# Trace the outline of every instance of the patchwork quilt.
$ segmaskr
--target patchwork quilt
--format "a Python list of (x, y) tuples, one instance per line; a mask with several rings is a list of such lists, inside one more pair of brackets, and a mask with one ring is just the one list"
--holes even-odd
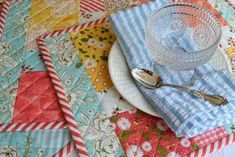
[[(108, 72), (108, 54), (116, 38), (107, 17), (114, 12), (148, 2), (148, 0), (126, 0), (122, 1), (108, 0), (25, 0), (21, 1), (11, 0), (6, 0), (1, 4), (0, 23), (0, 156), (24, 157), (63, 156), (74, 156), (127, 157), (158, 156), (163, 157), (196, 156), (203, 156), (235, 141), (234, 132), (235, 128), (234, 124), (217, 128), (191, 139), (179, 138), (170, 130), (162, 119), (145, 114), (131, 106), (114, 88)], [(225, 33), (220, 45), (220, 49), (229, 56), (233, 68), (235, 68), (235, 39), (234, 32), (235, 12), (233, 3), (223, 0), (216, 0), (202, 1), (190, 0), (211, 10), (222, 23)]]

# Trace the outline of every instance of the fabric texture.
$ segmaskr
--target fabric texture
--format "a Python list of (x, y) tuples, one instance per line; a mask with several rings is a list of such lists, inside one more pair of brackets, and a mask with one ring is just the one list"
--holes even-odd
[(90, 79), (86, 71), (85, 66), (81, 62), (80, 56), (78, 56), (75, 48), (69, 34), (66, 33), (56, 37), (45, 39), (45, 44), (49, 50), (53, 64), (62, 82), (64, 88), (71, 108), (80, 132), (90, 155), (94, 157), (97, 156), (121, 156), (124, 154), (122, 148), (119, 143), (118, 138), (116, 137), (113, 125), (110, 122), (107, 116), (104, 114), (102, 105), (98, 97)]
[(212, 94), (225, 96), (230, 102), (228, 105), (221, 107), (215, 106), (210, 103), (186, 93), (180, 92), (174, 89), (166, 87), (156, 90), (151, 90), (138, 85), (141, 91), (155, 108), (158, 113), (162, 116), (172, 130), (179, 136), (193, 137), (194, 136), (221, 125), (234, 122), (233, 114), (234, 110), (234, 103), (235, 91), (232, 74), (226, 70), (218, 71), (208, 64), (199, 67), (194, 71), (186, 71), (178, 72), (172, 71), (154, 61), (147, 47), (145, 40), (145, 30), (147, 18), (151, 12), (153, 10), (162, 5), (167, 1), (155, 2), (137, 7), (111, 15), (110, 19), (112, 23), (119, 42), (122, 48), (128, 64), (131, 70), (136, 67), (148, 69), (160, 74), (164, 81), (168, 83), (183, 85), (208, 93)]

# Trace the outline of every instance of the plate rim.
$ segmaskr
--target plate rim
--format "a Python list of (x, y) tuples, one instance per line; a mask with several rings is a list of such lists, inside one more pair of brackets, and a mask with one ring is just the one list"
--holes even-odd
[[(158, 117), (162, 117), (156, 112), (158, 111), (153, 111), (151, 112), (139, 107), (141, 105), (137, 105), (130, 100), (128, 96), (124, 95), (122, 91), (121, 91), (114, 78), (114, 73), (113, 75), (112, 66), (113, 68), (111, 61), (110, 63), (110, 59), (112, 55), (115, 50), (115, 49), (119, 48), (120, 49), (120, 53), (123, 53), (121, 47), (117, 39), (113, 44), (110, 50), (109, 56), (108, 59), (108, 66), (110, 77), (112, 81), (112, 82), (119, 93), (120, 95), (124, 97), (129, 104), (142, 111), (153, 116)], [(224, 53), (220, 51), (220, 55), (224, 56), (223, 57), (224, 62), (225, 61), (227, 69), (232, 73), (232, 69), (231, 64), (229, 60), (227, 55)], [(148, 105), (152, 107), (154, 110), (154, 108), (143, 95), (139, 90), (135, 83), (135, 85), (138, 91), (138, 93), (140, 93), (146, 101), (147, 104), (145, 105)], [(127, 64), (126, 59), (124, 61), (127, 67), (128, 68), (129, 68)], [(134, 79), (133, 82), (134, 84)]]
[[(149, 112), (139, 107), (140, 105), (133, 104), (133, 103), (127, 96), (122, 94), (122, 92), (118, 86), (116, 82), (115, 80), (114, 82), (114, 78), (113, 75), (114, 75), (111, 67), (112, 67), (110, 60), (111, 57), (113, 52), (115, 51), (114, 48), (115, 50), (118, 45), (120, 47), (120, 51), (122, 54), (121, 46), (118, 41), (117, 39), (112, 46), (112, 47), (109, 54), (108, 61), (108, 66), (110, 77), (112, 81), (112, 82), (119, 93), (122, 97), (124, 97), (127, 102), (134, 107), (142, 111), (143, 111), (143, 112), (156, 117), (162, 117), (155, 111), (151, 111), (153, 112), (149, 111)], [(154, 110), (154, 107), (149, 104), (146, 98), (144, 98), (144, 95), (143, 97), (146, 101), (146, 103), (152, 107)], [(124, 61), (128, 68), (127, 62), (126, 64), (126, 60)], [(138, 90), (138, 91), (142, 96), (142, 93)], [(137, 89), (138, 89), (137, 87), (136, 85), (135, 85)]]

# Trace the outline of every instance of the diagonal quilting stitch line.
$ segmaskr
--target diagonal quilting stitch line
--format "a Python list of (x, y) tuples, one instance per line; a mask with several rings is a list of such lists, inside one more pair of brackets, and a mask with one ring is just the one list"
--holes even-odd
[[(85, 100), (86, 98), (88, 98), (87, 94), (88, 94), (88, 91), (90, 91), (92, 87), (93, 88), (92, 83), (88, 89), (85, 96), (83, 98), (81, 98), (83, 100), (83, 102), (85, 102), (84, 104), (87, 104)], [(75, 112), (75, 115), (77, 116), (78, 112), (80, 111), (80, 109), (82, 106), (79, 106), (79, 108), (77, 108), (77, 111)], [(97, 113), (97, 111), (100, 104), (101, 104), (101, 101), (99, 103), (97, 103), (98, 105), (97, 104), (96, 113)], [(95, 97), (96, 96), (96, 94), (91, 97)], [(95, 114), (93, 115), (93, 118), (94, 118)], [(93, 90), (93, 89), (92, 89)]]
[[(29, 104), (32, 104), (36, 102), (47, 90), (51, 89), (52, 88), (48, 88), (43, 92), (41, 93), (43, 94), (38, 95), (38, 97), (30, 102)], [(17, 115), (21, 114), (21, 112), (25, 110), (27, 108), (28, 108), (29, 105), (28, 105), (22, 109), (22, 107), (20, 112), (19, 110), (19, 113), (14, 116), (19, 116)], [(51, 105), (51, 104), (50, 103), (50, 105)]]
[[(16, 64), (17, 65), (12, 68), (8, 68), (4, 73), (5, 74), (0, 75), (0, 77), (3, 76), (4, 76), (13, 69), (19, 66), (21, 67), (22, 65), (22, 63), (20, 62)], [(12, 55), (9, 57), (13, 56), (15, 55)], [(14, 81), (15, 81), (15, 80), (14, 79)]]
[[(47, 18), (43, 18), (45, 19), (41, 21), (41, 22), (34, 25), (33, 25), (31, 29), (34, 28), (39, 24), (41, 24), (46, 21), (50, 19), (52, 16), (48, 16)], [(67, 18), (68, 17), (65, 17), (63, 18), (57, 21), (60, 21), (58, 22), (54, 25), (53, 24), (51, 28), (58, 24), (59, 23), (63, 20)], [(68, 6), (70, 6), (68, 5), (66, 6), (65, 6), (61, 9), (57, 10), (57, 12), (55, 12), (55, 14), (59, 12)], [(40, 13), (42, 12), (41, 10)], [(31, 16), (31, 18), (32, 18), (32, 17)]]
[[(5, 122), (9, 114), (8, 112), (6, 113), (5, 113), (1, 120), (2, 121), (6, 123), (7, 122)], [(9, 122), (11, 120), (6, 121)], [(11, 117), (11, 114), (10, 115)], [(3, 122), (3, 124), (4, 124), (4, 123)]]
[[(16, 38), (12, 38), (14, 39), (8, 42), (10, 43), (14, 41), (23, 35), (25, 35), (27, 33), (26, 30), (27, 29), (23, 26), (25, 28), (25, 32), (24, 30), (23, 33), (19, 34)], [(48, 20), (53, 16), (49, 16), (49, 17), (44, 19), (44, 20), (33, 27), (32, 28), (36, 27), (37, 25), (42, 23), (47, 20)], [(67, 18), (66, 16), (65, 18), (63, 18), (58, 22), (54, 25), (51, 26), (54, 27), (55, 26), (63, 20)], [(70, 5), (65, 6), (65, 7), (61, 9), (56, 12), (57, 13), (62, 10), (66, 7)], [(25, 46), (25, 44), (20, 48), (18, 49), (20, 49)], [(20, 28), (22, 25), (19, 25)]]
[[(18, 81), (19, 77), (14, 80), (4, 88), (2, 89), (0, 89), (0, 92), (3, 91), (13, 84)], [(5, 96), (6, 96), (6, 95), (5, 94)]]
[(10, 0), (10, 5), (11, 9), (12, 7), (16, 7), (19, 3), (25, 2), (30, 0)]
[[(9, 4), (9, 10), (8, 11), (7, 14), (9, 14), (12, 15), (14, 12), (12, 12), (12, 10), (13, 8), (16, 7), (16, 4), (19, 4), (18, 2), (17, 3), (12, 2), (12, 0), (7, 0)], [(22, 11), (25, 11), (25, 9), (29, 8), (29, 7), (25, 7), (25, 9), (17, 10), (17, 12), (21, 13)], [(6, 0), (5, 0), (6, 1)]]
[[(5, 90), (6, 89), (13, 84), (19, 80), (20, 76), (19, 74), (18, 77), (10, 83), (3, 89), (0, 90)], [(31, 67), (33, 68), (39, 64), (41, 64), (41, 62), (36, 62), (38, 63), (37, 64), (33, 64), (35, 65)], [(8, 72), (10, 71), (9, 69)]]
[[(6, 59), (13, 56), (14, 55), (15, 55), (15, 54), (20, 52), (20, 50), (22, 47), (21, 48), (16, 50), (17, 51), (13, 51), (15, 52), (13, 53), (9, 56), (6, 58)], [(21, 36), (16, 37), (18, 38), (14, 38), (14, 40), (7, 42), (10, 43), (15, 40), (19, 38), (23, 35), (25, 34), (25, 30), (23, 34), (21, 34)], [(6, 60), (2, 60), (0, 63), (4, 61)]]
[[(87, 91), (82, 91), (86, 93), (83, 97), (80, 97), (81, 101), (82, 99), (84, 103), (85, 101), (86, 96), (87, 97), (88, 92), (89, 88)], [(81, 103), (80, 105), (82, 105)]]
[[(22, 89), (22, 92), (16, 94), (19, 94), (23, 92), (37, 82), (39, 82), (43, 77), (44, 76), (40, 76), (40, 77), (35, 80), (35, 81), (30, 84), (28, 84), (28, 86), (26, 88)], [(37, 71), (36, 70), (36, 72), (37, 72)], [(21, 80), (20, 79), (20, 81), (21, 81)]]
[[(55, 26), (60, 23), (62, 23), (60, 22), (67, 18), (68, 17), (65, 17), (59, 20), (58, 21), (58, 22), (53, 25), (52, 26), (51, 28)], [(20, 51), (20, 50), (26, 46), (26, 44), (25, 44), (19, 48), (16, 52)], [(29, 32), (24, 31), (24, 33), (23, 34), (19, 34), (22, 36), (23, 35), (27, 35), (25, 34)], [(19, 35), (17, 38), (15, 38), (11, 41), (9, 42), (12, 42), (20, 37)], [(35, 40), (31, 39), (33, 40), (31, 40), (27, 42), (32, 42)], [(46, 20), (42, 21), (41, 23), (38, 24), (40, 24)], [(48, 20), (50, 18), (49, 16)], [(35, 27), (37, 26), (36, 24)], [(33, 26), (33, 28), (34, 28), (34, 27)], [(43, 34), (43, 33), (42, 32), (42, 34)]]
[[(16, 38), (11, 39), (13, 40), (8, 41), (8, 43), (11, 43), (18, 39), (24, 35), (26, 35), (26, 29), (23, 25), (24, 31), (21, 32), (23, 33), (17, 34)], [(22, 48), (17, 49), (20, 50)], [(21, 26), (20, 26), (18, 27), (23, 27)], [(25, 39), (25, 38), (24, 37), (24, 39)], [(25, 45), (25, 44), (24, 43), (24, 45)]]
[[(40, 14), (40, 13), (48, 8), (52, 8), (50, 6), (46, 5), (46, 7), (45, 7), (34, 14), (31, 15), (32, 17), (37, 15)], [(39, 0), (38, 3), (33, 4), (35, 5), (35, 6), (40, 3), (41, 3), (42, 0)], [(57, 2), (55, 1), (53, 4), (55, 4)]]
[[(23, 10), (20, 10), (22, 11), (14, 16), (13, 16), (9, 18), (8, 16), (6, 20), (8, 20), (5, 22), (9, 21), (10, 21), (14, 18), (15, 20), (16, 16), (20, 16), (18, 14), (20, 14), (27, 10), (28, 9), (30, 9), (30, 6), (28, 7)], [(21, 24), (25, 24), (20, 21), (20, 24), (13, 27), (9, 27), (11, 28), (7, 30), (5, 28), (3, 31), (5, 34), (17, 27), (21, 25)], [(5, 24), (6, 24), (6, 23), (5, 23)]]
[[(28, 7), (27, 7), (23, 10), (21, 10), (21, 12), (19, 14), (23, 12), (28, 9), (30, 10), (31, 6), (30, 4)], [(43, 11), (41, 10), (35, 14), (33, 15), (35, 15), (39, 14)], [(15, 16), (10, 17), (12, 18), (6, 19), (9, 21), (13, 18), (15, 18)], [(15, 27), (11, 27), (12, 29), (11, 30), (14, 28), (16, 28), (18, 26), (20, 25), (18, 25)], [(41, 2), (39, 0), (36, 4), (35, 2), (35, 5)], [(45, 9), (44, 7), (44, 10), (50, 7), (48, 5)], [(11, 3), (11, 5), (14, 4), (16, 3)], [(31, 18), (33, 17), (28, 17)], [(25, 23), (20, 23), (23, 24)], [(5, 32), (6, 33), (9, 31)], [(16, 15), (17, 15), (17, 14), (16, 13)], [(28, 14), (28, 16), (29, 16), (29, 15)]]
[[(102, 107), (101, 102), (101, 100), (98, 104), (97, 102), (96, 105), (95, 111), (93, 116), (92, 114), (92, 119), (94, 119), (95, 115), (99, 112), (97, 112), (100, 106), (101, 107)], [(78, 108), (75, 115), (77, 116), (79, 112), (81, 107), (80, 105), (80, 108)], [(87, 104), (86, 102), (85, 104)]]
[[(15, 27), (10, 27), (10, 29), (5, 29), (4, 28), (3, 33), (6, 34), (10, 32), (13, 31), (17, 28), (25, 24), (26, 23), (23, 22), (19, 23), (20, 24), (13, 26)], [(5, 21), (8, 22), (8, 21), (9, 20)], [(5, 26), (5, 25), (4, 24), (4, 26)]]
[[(18, 77), (14, 80), (4, 88), (0, 89), (0, 92), (5, 90), (10, 86), (13, 84), (14, 84), (18, 81), (19, 77)], [(4, 95), (7, 96), (9, 95)]]
[(77, 88), (77, 87), (82, 85), (83, 83), (85, 87), (88, 86), (85, 82), (84, 84), (84, 80), (86, 79), (86, 76), (83, 75), (85, 74), (83, 73), (80, 74), (84, 76), (81, 77), (73, 84), (76, 86), (70, 89), (73, 90)]
[[(9, 56), (4, 60), (3, 59), (0, 63), (6, 60), (7, 60), (7, 58), (9, 58), (13, 56), (17, 53), (19, 53), (19, 51), (15, 51), (14, 53), (13, 53)], [(13, 41), (19, 38), (20, 37), (22, 36), (18, 36), (18, 37), (13, 40)], [(24, 32), (22, 35), (24, 35), (26, 33)], [(13, 42), (11, 41), (7, 43)], [(22, 47), (19, 49), (17, 50), (20, 50)], [(20, 63), (19, 62), (19, 64), (20, 64)]]
[[(85, 74), (83, 70), (82, 72), (80, 68), (81, 74), (80, 72), (81, 77), (78, 78), (74, 84), (74, 87), (69, 90), (74, 90), (76, 88), (81, 84), (82, 84), (85, 79), (86, 79), (87, 75), (86, 72)], [(87, 85), (86, 84), (86, 86), (87, 86)]]
[[(42, 113), (51, 106), (54, 102), (58, 102), (58, 99), (55, 100), (49, 104), (48, 105), (45, 109), (38, 114), (38, 116), (37, 116), (32, 120), (29, 122), (34, 122), (34, 120), (38, 118), (41, 114)], [(33, 102), (29, 104), (33, 104), (36, 100)], [(52, 88), (49, 88), (46, 90), (50, 89)], [(49, 122), (53, 122), (55, 121), (51, 121)], [(61, 109), (60, 111), (62, 112)], [(19, 112), (19, 114), (20, 114), (20, 113)]]
[[(20, 76), (18, 77), (17, 77), (14, 81), (9, 84), (3, 89), (1, 90), (5, 90), (6, 89), (13, 84), (19, 80)], [(12, 69), (9, 69), (6, 73), (10, 71)], [(22, 64), (20, 63), (18, 64), (16, 65), (18, 66), (20, 64)], [(27, 58), (29, 58), (33, 55), (32, 53), (32, 55)], [(38, 64), (34, 64), (35, 66), (34, 67)], [(37, 63), (40, 64), (40, 62)], [(33, 68), (33, 67), (32, 66), (32, 68)]]
[[(65, 18), (61, 18), (60, 20), (59, 19), (57, 23), (56, 21), (54, 25), (51, 25), (51, 28), (49, 29), (51, 29), (58, 24), (62, 22), (61, 21), (62, 21), (68, 17), (63, 17)], [(54, 32), (53, 29), (52, 32)], [(79, 21), (78, 20), (78, 22), (79, 22)], [(77, 24), (78, 24), (78, 23), (77, 22)], [(46, 34), (47, 34), (47, 33), (46, 32)]]
[[(38, 53), (36, 52), (32, 52), (31, 55), (30, 55), (26, 58), (24, 58), (24, 62), (34, 55), (34, 53)], [(30, 68), (37, 67), (35, 66), (39, 64), (42, 62), (37, 62), (37, 64), (33, 64), (35, 65)], [(8, 72), (12, 70), (10, 69), (6, 71), (3, 75), (4, 75)], [(14, 56), (17, 52), (16, 50), (15, 54), (14, 52), (10, 57)], [(20, 64), (23, 64), (21, 62), (17, 63), (18, 64), (14, 67), (16, 67)], [(23, 48), (22, 46), (21, 48)]]
[[(34, 84), (39, 80), (42, 79), (42, 76), (40, 77), (36, 80), (30, 84), (28, 84), (28, 85), (26, 88), (22, 89), (22, 91), (20, 93), (18, 89), (17, 94), (17, 95), (21, 94), (23, 92)], [(21, 80), (20, 78), (19, 83)], [(17, 96), (16, 97), (17, 99)]]

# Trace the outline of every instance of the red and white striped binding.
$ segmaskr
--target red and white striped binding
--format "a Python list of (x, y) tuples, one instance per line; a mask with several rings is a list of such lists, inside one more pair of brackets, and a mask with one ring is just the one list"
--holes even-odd
[(233, 2), (230, 0), (225, 0), (231, 7), (235, 9), (235, 2)]
[(0, 125), (0, 132), (7, 132), (24, 131), (31, 131), (36, 130), (53, 129), (61, 129), (66, 128), (66, 122), (64, 121), (57, 121), (53, 122), (44, 122), (38, 123), (34, 122), (28, 123), (13, 123), (4, 125)]
[(7, 14), (10, 7), (10, 4), (11, 0), (5, 0), (2, 6), (0, 16), (0, 36), (2, 36), (3, 29), (6, 19)]
[(66, 29), (53, 31), (53, 32), (43, 35), (38, 38), (42, 39), (49, 38), (56, 36), (58, 36), (64, 33), (69, 32), (77, 32), (78, 30), (92, 26), (94, 26), (98, 24), (104, 23), (109, 21), (108, 18), (109, 17), (103, 17), (105, 18), (98, 19), (94, 21), (91, 21), (87, 23), (85, 23), (71, 27), (70, 27)]
[(73, 142), (68, 143), (65, 147), (64, 147), (55, 155), (52, 157), (64, 157), (68, 155), (69, 154), (74, 150), (75, 146)]
[(101, 11), (104, 12), (105, 10), (104, 4), (104, 0), (81, 0), (80, 3), (81, 12), (97, 12)]
[(217, 141), (206, 146), (202, 148), (201, 148), (198, 150), (189, 154), (189, 155), (186, 156), (188, 157), (202, 157), (208, 154), (212, 153), (221, 148), (223, 148), (223, 147), (232, 143), (235, 142), (235, 133), (232, 134), (222, 138)]
[(59, 103), (68, 127), (75, 144), (75, 146), (78, 151), (79, 156), (82, 157), (87, 157), (89, 156), (85, 145), (83, 141), (77, 125), (73, 114), (68, 102), (63, 86), (55, 69), (48, 50), (44, 43), (44, 40), (40, 38), (37, 39), (37, 40), (40, 51), (45, 64), (51, 78), (52, 82), (54, 86), (55, 91), (56, 91)]
[(59, 102), (61, 106), (61, 109), (67, 122), (67, 125), (74, 141), (75, 146), (78, 150), (78, 154), (82, 157), (88, 156), (88, 153), (85, 145), (83, 141), (71, 109), (68, 103), (63, 86), (60, 80), (52, 62), (49, 52), (44, 42), (44, 38), (49, 38), (60, 35), (67, 32), (76, 32), (80, 29), (96, 25), (102, 23), (107, 22), (108, 18), (106, 17), (101, 19), (100, 19), (72, 27), (63, 30), (55, 31), (52, 32), (39, 37), (37, 40), (38, 46), (41, 53), (43, 59), (48, 71), (57, 94)]

